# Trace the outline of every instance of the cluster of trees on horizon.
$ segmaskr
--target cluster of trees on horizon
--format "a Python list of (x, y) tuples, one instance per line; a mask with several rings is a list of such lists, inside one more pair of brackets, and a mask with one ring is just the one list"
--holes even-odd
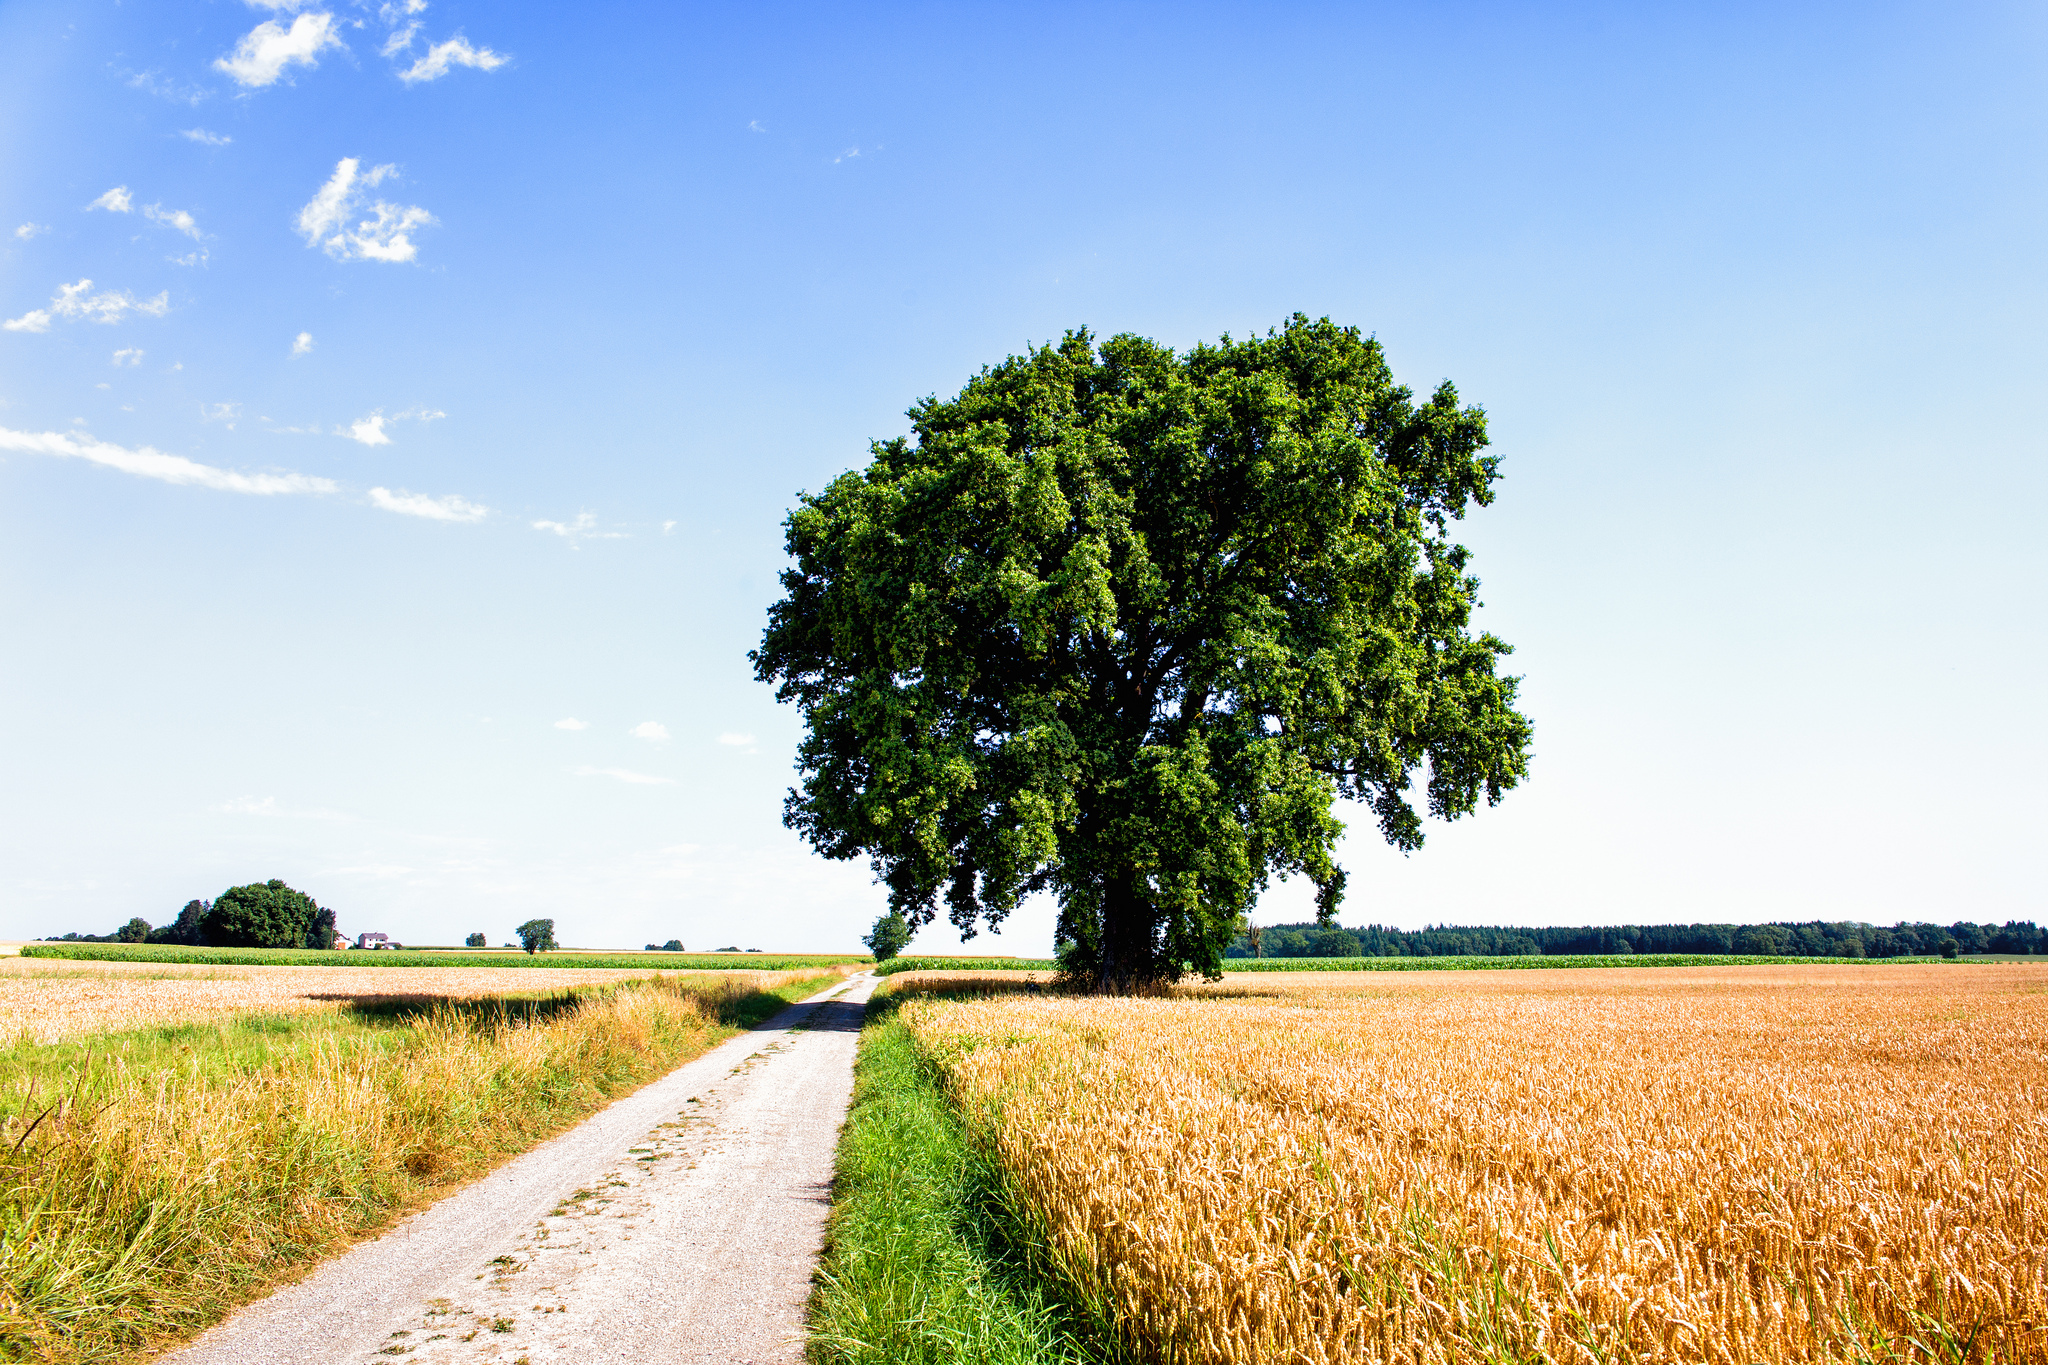
[(1887, 929), (1858, 921), (1713, 924), (1550, 927), (1466, 927), (1443, 925), (1410, 931), (1377, 925), (1351, 928), (1307, 922), (1266, 926), (1240, 933), (1226, 949), (1226, 957), (1339, 957), (1689, 954), (1871, 958), (1992, 954), (2048, 954), (2048, 935), (2030, 921), (2008, 921), (2004, 926), (1958, 922), (1949, 926), (1901, 922)]
[(109, 935), (69, 933), (44, 941), (63, 942), (123, 942), (217, 947), (298, 948), (331, 948), (338, 933), (335, 910), (319, 906), (313, 898), (274, 878), (266, 882), (229, 888), (212, 901), (196, 899), (187, 903), (172, 922), (156, 928), (138, 915)]

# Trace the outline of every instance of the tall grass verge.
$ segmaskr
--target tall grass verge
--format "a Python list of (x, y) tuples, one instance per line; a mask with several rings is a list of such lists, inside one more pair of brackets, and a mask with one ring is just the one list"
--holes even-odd
[(238, 1304), (565, 1126), (836, 977), (834, 972), (775, 981), (659, 978), (522, 998), (383, 1002), (340, 1014), (247, 1016), (231, 1022), (102, 1035), (50, 1046), (23, 1039), (0, 1053), (0, 1359), (69, 1363), (117, 1359), (207, 1326)]
[(895, 1018), (896, 999), (885, 996), (873, 1002), (861, 1042), (852, 1108), (838, 1149), (834, 1204), (825, 1259), (812, 1298), (810, 1358), (822, 1365), (945, 1365), (966, 1360), (986, 1365), (1073, 1365), (1106, 1359), (1083, 1315), (1070, 1310), (1032, 1263), (1032, 1241), (1005, 1176), (970, 1138), (905, 1026)]

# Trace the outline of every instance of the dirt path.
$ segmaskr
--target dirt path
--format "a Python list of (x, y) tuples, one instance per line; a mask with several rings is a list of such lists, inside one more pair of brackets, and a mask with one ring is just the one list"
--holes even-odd
[(813, 997), (614, 1104), (571, 1130), (229, 1319), (163, 1360), (167, 1365), (382, 1365), (395, 1360), (473, 1365), (554, 1365), (558, 1362), (800, 1362), (802, 1315), (827, 1211), (833, 1154), (850, 1093), (857, 1033), (875, 979), (863, 974)]

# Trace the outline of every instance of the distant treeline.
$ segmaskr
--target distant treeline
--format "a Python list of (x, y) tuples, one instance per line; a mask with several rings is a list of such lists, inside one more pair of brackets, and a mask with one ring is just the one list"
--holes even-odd
[(335, 912), (276, 878), (266, 882), (230, 888), (214, 901), (194, 900), (187, 903), (171, 923), (155, 927), (137, 915), (109, 935), (70, 932), (44, 940), (50, 942), (151, 944), (183, 946), (333, 949), (338, 936)]
[(1398, 957), (1644, 954), (1692, 954), (1875, 958), (1993, 954), (2048, 954), (2048, 936), (2031, 921), (2011, 921), (2002, 926), (1959, 922), (1948, 926), (1902, 922), (1888, 928), (1863, 923), (1811, 921), (1750, 925), (1714, 924), (1524, 928), (1435, 926), (1413, 931), (1374, 925), (1356, 928), (1299, 923), (1261, 927), (1258, 954), (1247, 935), (1241, 935), (1226, 950), (1226, 957)]

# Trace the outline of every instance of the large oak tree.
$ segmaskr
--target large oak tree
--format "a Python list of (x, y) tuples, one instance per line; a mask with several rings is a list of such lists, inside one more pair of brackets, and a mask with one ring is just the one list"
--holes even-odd
[(913, 929), (930, 921), (942, 896), (963, 937), (997, 923), (1034, 891), (1057, 896), (1068, 973), (1101, 990), (1137, 990), (1191, 971), (1215, 975), (1236, 925), (1275, 872), (1312, 878), (1326, 921), (1343, 894), (1335, 800), (1365, 802), (1391, 844), (1414, 850), (1424, 837), (1410, 782), (1426, 766), (1426, 810), (1449, 820), (1497, 800), (1525, 774), (1532, 727), (1514, 708), (1517, 680), (1495, 671), (1509, 645), (1469, 629), (1478, 586), (1448, 524), (1493, 495), (1484, 416), (1445, 382), (1423, 403), (1394, 382), (1376, 339), (1298, 315), (1268, 337), (1198, 346), (1185, 354), (1129, 334), (1096, 345), (1085, 330), (982, 371), (952, 400), (925, 399), (909, 411), (915, 437), (874, 443), (871, 464), (804, 498), (785, 523), (791, 567), (753, 663), (807, 721), (785, 820), (829, 858), (868, 857)]

